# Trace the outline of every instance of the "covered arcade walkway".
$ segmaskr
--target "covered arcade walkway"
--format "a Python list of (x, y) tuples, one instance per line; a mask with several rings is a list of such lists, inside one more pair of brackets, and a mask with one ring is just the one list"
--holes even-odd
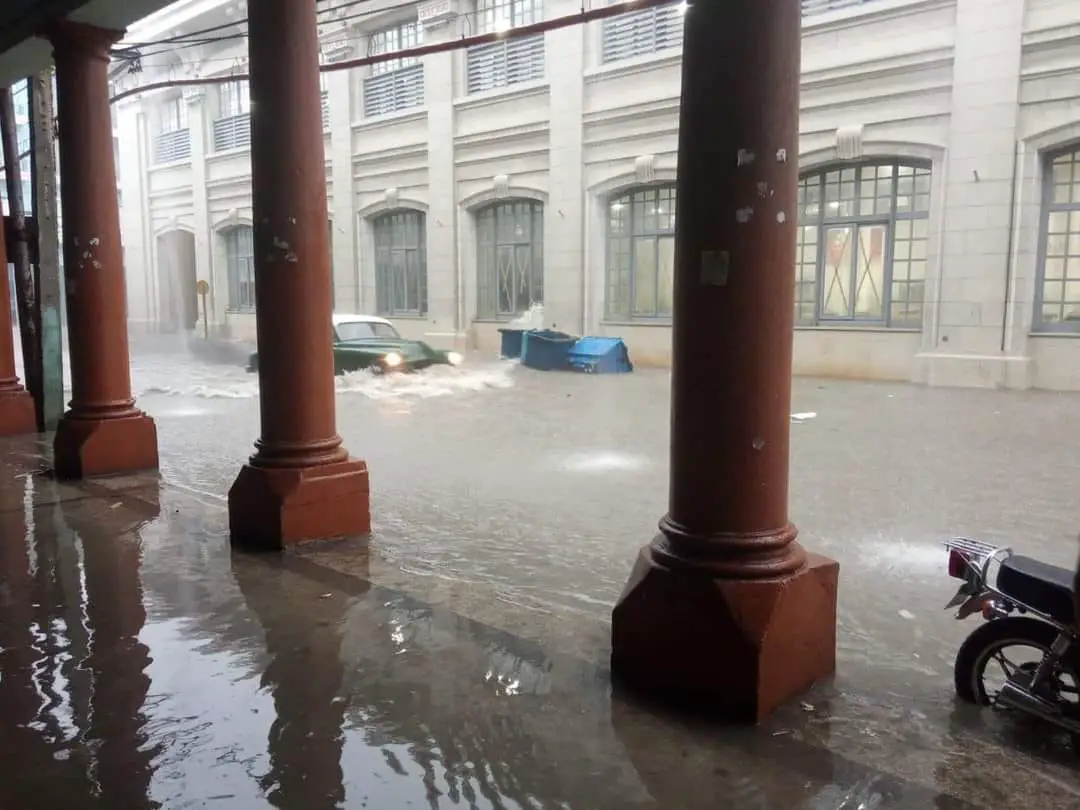
[[(616, 677), (647, 693), (684, 702), (733, 720), (757, 721), (834, 669), (837, 564), (804, 551), (787, 516), (797, 132), (801, 11), (797, 0), (700, 0), (688, 9), (683, 67), (674, 331), (670, 505), (657, 537), (643, 549), (612, 620), (612, 665)], [(364, 536), (370, 529), (368, 470), (343, 445), (336, 432), (330, 325), (330, 280), (315, 4), (307, 0), (263, 0), (249, 5), (253, 199), (261, 429), (253, 454), (228, 493), (231, 543), (245, 549), (279, 549), (320, 539)], [(78, 21), (51, 16), (32, 28), (37, 48), (47, 38), (56, 66), (72, 399), (53, 440), (53, 466), (59, 479), (79, 479), (153, 469), (158, 461), (156, 428), (131, 397), (123, 273), (107, 82), (109, 50), (122, 34), (86, 16), (99, 3), (90, 3)], [(0, 319), (0, 433), (17, 434), (33, 428), (28, 396), (15, 378), (10, 324)]]

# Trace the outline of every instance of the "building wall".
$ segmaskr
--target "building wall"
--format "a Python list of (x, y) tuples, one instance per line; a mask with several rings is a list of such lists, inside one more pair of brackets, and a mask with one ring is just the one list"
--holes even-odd
[[(880, 158), (928, 161), (933, 168), (922, 323), (909, 328), (831, 323), (795, 329), (796, 373), (962, 385), (1080, 389), (1080, 332), (1033, 333), (1042, 225), (1045, 155), (1080, 140), (1080, 4), (1073, 0), (868, 0), (804, 17), (799, 161), (804, 171)], [(608, 202), (630, 188), (675, 180), (681, 62), (678, 46), (616, 61), (603, 61), (602, 24), (552, 30), (544, 36), (544, 76), (504, 88), (469, 94), (463, 49), (423, 59), (424, 104), (386, 115), (364, 117), (364, 89), (371, 67), (327, 73), (327, 177), (337, 311), (376, 311), (374, 216), (397, 209), (426, 214), (428, 309), (423, 316), (394, 318), (402, 332), (441, 345), (496, 350), (500, 321), (478, 318), (476, 209), (504, 197), (544, 203), (544, 314), (547, 325), (568, 332), (623, 336), (640, 365), (670, 362), (670, 328), (663, 318), (629, 322), (605, 316)], [(131, 318), (150, 327), (157, 322), (155, 245), (159, 235), (178, 228), (193, 233), (198, 277), (209, 281), (211, 326), (237, 338), (253, 337), (254, 315), (230, 312), (223, 232), (251, 219), (249, 151), (212, 151), (212, 126), (218, 116), (215, 87), (186, 96), (191, 157), (163, 165), (152, 160), (154, 108), (162, 99), (146, 93), (119, 107), (124, 218)], [(369, 32), (417, 15), (375, 0), (363, 19), (326, 25), (324, 54), (362, 56)], [(450, 0), (451, 21), (424, 30), (424, 42), (461, 36), (476, 20), (470, 0)], [(244, 54), (240, 43), (209, 54), (180, 56), (189, 75), (209, 75)], [(581, 6), (570, 0), (546, 0), (545, 18), (574, 14)]]

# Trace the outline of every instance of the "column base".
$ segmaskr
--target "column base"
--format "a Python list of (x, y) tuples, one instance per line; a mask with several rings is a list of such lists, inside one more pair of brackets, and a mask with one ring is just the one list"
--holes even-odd
[(367, 535), (370, 531), (369, 481), (366, 463), (352, 458), (344, 462), (301, 468), (267, 468), (246, 464), (241, 470), (228, 495), (230, 535), (232, 545), (252, 550), (276, 551), (307, 542)]
[(0, 395), (0, 436), (12, 436), (36, 433), (38, 428), (35, 407), (32, 396), (25, 389), (21, 389)]
[(158, 469), (159, 464), (156, 425), (148, 415), (136, 410), (129, 416), (104, 418), (84, 417), (68, 412), (59, 421), (54, 440), (54, 466), (57, 477), (63, 479), (73, 479)]
[(659, 701), (738, 723), (758, 723), (780, 706), (835, 670), (838, 563), (810, 553), (808, 565), (788, 576), (774, 579), (748, 580), (714, 579), (707, 570), (696, 568), (675, 569), (659, 565), (648, 546), (641, 553), (612, 616), (612, 672), (616, 681)]

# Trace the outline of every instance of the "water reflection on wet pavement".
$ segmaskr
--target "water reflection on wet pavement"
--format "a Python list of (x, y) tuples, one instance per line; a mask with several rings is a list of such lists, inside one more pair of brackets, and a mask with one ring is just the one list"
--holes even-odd
[[(619, 379), (540, 375), (494, 363), (482, 366), (483, 381), (460, 374), (392, 382), (343, 381), (338, 414), (347, 444), (372, 462), (376, 534), (370, 545), (348, 543), (282, 559), (231, 555), (220, 500), (258, 429), (254, 389), (241, 392), (242, 371), (135, 354), (136, 390), (160, 427), (166, 488), (143, 476), (69, 487), (23, 472), (44, 466), (39, 445), (8, 442), (0, 492), (0, 808), (282, 807), (673, 808), (1076, 808), (1080, 786), (1066, 741), (1049, 731), (954, 705), (948, 676), (955, 645), (973, 623), (956, 623), (937, 608), (951, 595), (936, 539), (949, 528), (997, 537), (1031, 526), (1020, 547), (1062, 563), (1075, 548), (1031, 539), (1071, 531), (1064, 494), (1076, 486), (1075, 464), (1038, 427), (1077, 421), (1073, 398), (800, 381), (795, 409), (820, 412), (818, 418), (794, 427), (793, 511), (811, 544), (842, 559), (840, 675), (756, 730), (721, 729), (662, 716), (611, 693), (607, 671), (607, 613), (625, 579), (635, 546), (646, 541), (665, 500), (666, 372), (646, 372)], [(1038, 511), (1012, 510), (986, 493), (1006, 491)]]
[(775, 807), (969, 807), (963, 802), (873, 771), (787, 735), (689, 728), (612, 699), (605, 671), (407, 597), (301, 559), (232, 555), (221, 532), (202, 529), (201, 506), (182, 495), (161, 493), (146, 479), (118, 479), (87, 494), (34, 475), (3, 486), (3, 595), (0, 601), (0, 757), (7, 775), (0, 782), (0, 806), (57, 808), (226, 807), (518, 808)]

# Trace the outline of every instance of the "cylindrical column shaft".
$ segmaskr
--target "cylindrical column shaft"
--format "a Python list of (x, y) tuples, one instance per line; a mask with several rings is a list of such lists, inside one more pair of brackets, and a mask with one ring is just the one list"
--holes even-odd
[(324, 150), (318, 72), (319, 58), (315, 5), (307, 0), (261, 0), (248, 6), (255, 270), (261, 431), (254, 454), (242, 469), (229, 493), (231, 542), (240, 546), (276, 549), (311, 540), (363, 535), (370, 532), (369, 489), (366, 464), (349, 457), (336, 431), (330, 262)]
[(797, 0), (691, 0), (685, 26), (678, 166), (673, 355), (670, 505), (657, 537), (642, 551), (612, 616), (612, 676), (659, 698), (738, 721), (758, 722), (776, 707), (834, 669), (838, 564), (802, 550), (787, 514), (797, 172), (801, 15)]
[(124, 274), (108, 86), (109, 49), (122, 33), (66, 22), (49, 30), (56, 65), (57, 109), (60, 136), (59, 154), (63, 216), (63, 254), (66, 289), (72, 394), (71, 413), (78, 416), (109, 416), (135, 413), (131, 391)]
[(22, 391), (23, 387), (16, 376), (10, 282), (8, 274), (8, 262), (2, 217), (0, 217), (0, 396), (12, 392)]
[(673, 350), (670, 513), (662, 525), (677, 555), (717, 557), (732, 574), (776, 574), (799, 567), (802, 555), (787, 547), (795, 537), (787, 516), (794, 259), (797, 175), (800, 11), (798, 2), (726, 2), (701, 0), (693, 5), (686, 30), (680, 123)]
[(121, 33), (63, 20), (52, 25), (46, 32), (53, 46), (56, 71), (65, 284), (72, 391), (71, 407), (59, 421), (54, 441), (54, 464), (58, 477), (75, 478), (156, 468), (158, 464), (156, 429), (152, 420), (135, 408), (131, 390), (125, 285), (107, 72), (110, 46), (121, 38)]
[(332, 347), (330, 267), (324, 149), (318, 72), (319, 60), (315, 5), (297, 0), (262, 0), (249, 6), (250, 85), (252, 100), (252, 169), (257, 325), (262, 432), (253, 464), (268, 466), (304, 466), (347, 458), (336, 433)]
[(11, 297), (3, 221), (0, 216), (0, 436), (18, 435), (37, 432), (37, 423), (33, 400), (16, 375)]

